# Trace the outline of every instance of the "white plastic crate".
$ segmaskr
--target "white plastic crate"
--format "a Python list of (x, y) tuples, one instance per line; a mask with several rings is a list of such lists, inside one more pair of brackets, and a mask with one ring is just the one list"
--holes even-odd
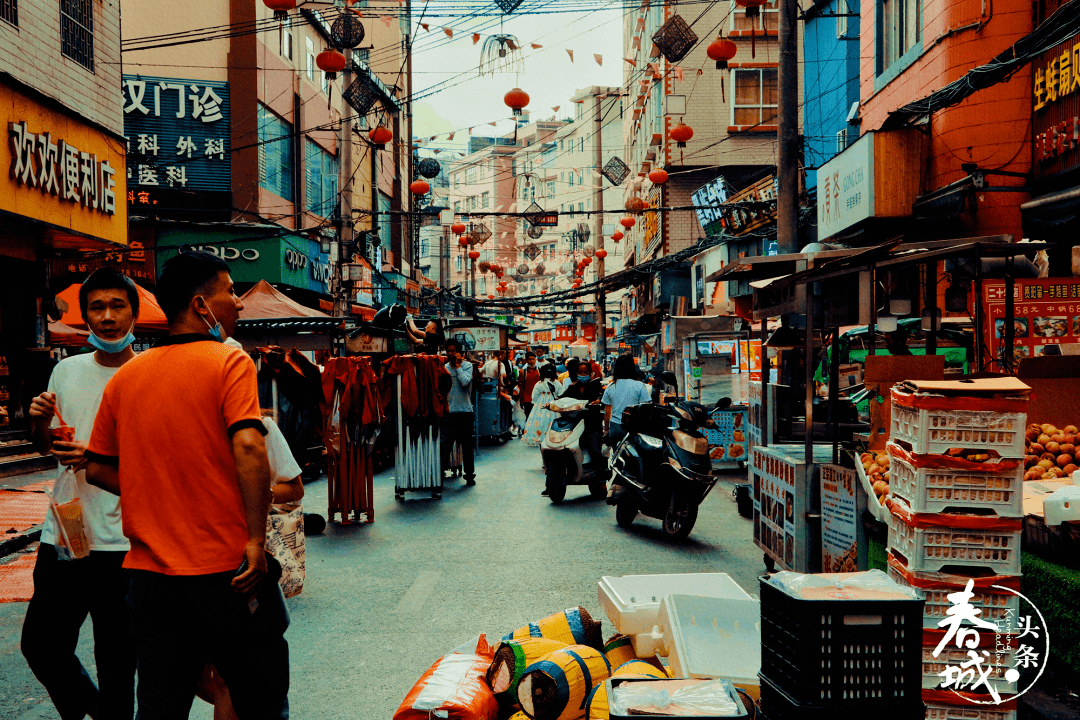
[(923, 409), (902, 404), (896, 400), (907, 396), (894, 392), (891, 416), (891, 439), (903, 441), (912, 447), (913, 452), (924, 454), (944, 454), (951, 448), (971, 448), (995, 450), (1003, 457), (1024, 457), (1027, 413), (972, 410), (941, 410)]
[(971, 509), (991, 510), (999, 517), (1023, 517), (1022, 503), (1023, 463), (1019, 461), (1014, 469), (1001, 472), (984, 472), (973, 470), (947, 468), (917, 467), (904, 459), (894, 448), (890, 452), (890, 493), (906, 501), (913, 513), (965, 512)]
[(917, 528), (908, 525), (894, 515), (889, 516), (888, 547), (900, 556), (909, 570), (915, 572), (937, 572), (949, 566), (961, 566), (965, 568), (985, 568), (997, 575), (1021, 575), (1020, 549), (1022, 530), (979, 530), (955, 528)]
[[(940, 674), (950, 665), (957, 668), (970, 661), (969, 650), (957, 648), (954, 643), (943, 649), (936, 658), (933, 654), (936, 646), (924, 646), (922, 650), (923, 682), (923, 689), (935, 689), (945, 682), (945, 677)], [(989, 680), (1000, 695), (1012, 695), (1018, 691), (1018, 681), (1009, 682), (1005, 678), (1006, 671), (1012, 668), (1015, 662), (1012, 651), (1005, 651), (998, 656), (992, 648), (979, 648), (980, 655), (984, 650), (990, 654), (988, 659), (983, 655), (982, 671), (990, 667)], [(985, 687), (980, 686), (977, 692), (986, 693)], [(976, 681), (981, 676), (981, 672), (976, 672)], [(969, 685), (965, 690), (971, 690)]]
[[(927, 629), (940, 629), (938, 623), (947, 618), (946, 611), (953, 606), (946, 597), (965, 588), (948, 583), (941, 583), (937, 588), (925, 588), (912, 586), (899, 571), (890, 565), (887, 571), (889, 577), (900, 585), (911, 588), (925, 600), (923, 626)], [(1011, 619), (1018, 617), (1020, 601), (1019, 596), (1011, 593), (985, 591), (978, 588), (972, 588), (973, 596), (969, 602), (981, 612), (978, 618), (992, 622), (1003, 628), (1009, 623), (1007, 612), (1012, 611)]]
[(998, 706), (976, 704), (964, 701), (959, 699), (957, 705), (925, 701), (925, 720), (1017, 720), (1017, 709), (1004, 709)]

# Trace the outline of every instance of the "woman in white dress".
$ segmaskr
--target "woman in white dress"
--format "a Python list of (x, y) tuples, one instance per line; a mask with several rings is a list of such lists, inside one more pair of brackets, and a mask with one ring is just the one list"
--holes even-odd
[(560, 386), (556, 378), (555, 367), (548, 362), (540, 366), (540, 379), (534, 387), (532, 399), (533, 409), (526, 423), (522, 438), (527, 445), (539, 447), (551, 424), (556, 414), (546, 407), (560, 394)]

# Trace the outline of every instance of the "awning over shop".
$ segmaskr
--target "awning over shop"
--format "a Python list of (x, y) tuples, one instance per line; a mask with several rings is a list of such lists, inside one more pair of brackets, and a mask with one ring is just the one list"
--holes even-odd
[(1065, 224), (1075, 219), (1080, 213), (1080, 188), (1071, 188), (1065, 190), (1037, 197), (1021, 205), (1021, 210), (1025, 227), (1035, 229), (1048, 229)]
[(310, 317), (329, 317), (326, 313), (301, 305), (275, 289), (266, 280), (261, 280), (240, 298), (245, 307), (240, 313), (240, 320), (251, 320), (274, 319)]
[[(168, 332), (168, 323), (153, 294), (137, 284), (140, 309), (135, 324), (134, 332)], [(69, 307), (60, 320), (63, 325), (80, 330), (87, 327), (80, 310), (79, 295), (80, 284), (72, 284), (57, 295), (57, 300), (63, 300)]]

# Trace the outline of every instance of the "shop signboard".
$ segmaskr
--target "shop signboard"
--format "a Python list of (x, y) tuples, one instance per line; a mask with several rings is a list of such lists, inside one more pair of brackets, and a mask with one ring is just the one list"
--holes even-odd
[(1040, 55), (1032, 64), (1032, 119), (1031, 128), (1034, 154), (1033, 175), (1036, 179), (1069, 171), (1080, 164), (1080, 80), (1080, 34), (1075, 34)]
[(121, 245), (127, 242), (127, 209), (123, 199), (126, 192), (125, 159), (119, 142), (102, 131), (52, 108), (7, 85), (0, 85), (0, 125), (6, 132), (5, 142), (0, 143), (0, 166), (7, 169), (0, 193), (0, 212), (23, 217), (60, 229), (65, 233), (89, 237)]
[(723, 228), (722, 222), (723, 218), (721, 205), (727, 201), (726, 181), (722, 175), (693, 192), (691, 196), (692, 201), (696, 208), (696, 214), (700, 224), (707, 236), (719, 234)]
[(866, 496), (857, 479), (855, 470), (831, 464), (820, 465), (821, 530), (821, 572), (853, 572), (867, 568), (868, 562), (865, 534), (862, 530), (862, 511), (866, 509)]
[(373, 273), (370, 264), (362, 257), (358, 263), (362, 266), (361, 270), (362, 276), (361, 280), (353, 285), (356, 291), (355, 300), (358, 304), (370, 307), (373, 305)]
[(1075, 347), (1080, 341), (1080, 277), (1060, 278), (1018, 279), (1013, 282), (1013, 318), (1006, 317), (1006, 290), (1004, 281), (984, 281), (982, 302), (985, 321), (985, 333), (995, 359), (1001, 357), (1006, 332), (1004, 323), (1012, 321), (1014, 338), (1012, 350), (1014, 362), (1029, 357), (1080, 353), (1080, 348)]
[(86, 256), (67, 258), (63, 257), (52, 259), (50, 273), (52, 278), (64, 278), (72, 282), (80, 281), (102, 267), (109, 267), (122, 273), (136, 281), (152, 284), (156, 282), (155, 242), (153, 232), (141, 232), (136, 228), (130, 228), (127, 250), (118, 250)]
[[(641, 230), (637, 255), (640, 261), (644, 261), (658, 246), (663, 236), (660, 223), (661, 215), (657, 212), (644, 212), (640, 219)], [(647, 207), (654, 208), (661, 207), (661, 186), (655, 186), (647, 198)]]
[(451, 328), (450, 335), (461, 342), (466, 351), (483, 352), (499, 351), (504, 346), (505, 328), (490, 326)]
[(229, 266), (233, 282), (253, 283), (263, 280), (272, 283), (282, 283), (296, 288), (310, 290), (324, 294), (328, 293), (330, 272), (329, 256), (320, 252), (319, 243), (307, 237), (296, 235), (264, 237), (267, 233), (264, 229), (260, 235), (251, 236), (214, 230), (198, 234), (192, 233), (191, 228), (179, 224), (177, 229), (159, 230), (156, 256), (159, 268), (170, 258), (182, 252), (199, 251), (210, 253), (224, 260)]
[(124, 75), (122, 79), (124, 122), (129, 162), (127, 169), (127, 201), (132, 213), (151, 212), (156, 215), (181, 216), (220, 214), (226, 217), (231, 214), (230, 101), (228, 83), (203, 80)]
[(539, 344), (548, 343), (551, 339), (551, 330), (544, 330), (542, 331), (533, 331), (532, 336), (532, 342), (535, 344)]
[(820, 238), (827, 238), (848, 228), (872, 216), (874, 204), (873, 192), (874, 158), (874, 133), (866, 133), (818, 170), (819, 193), (817, 207), (818, 232)]
[(388, 351), (388, 338), (385, 336), (366, 333), (360, 333), (356, 335), (348, 337), (346, 341), (346, 347), (351, 351), (355, 353), (384, 353)]

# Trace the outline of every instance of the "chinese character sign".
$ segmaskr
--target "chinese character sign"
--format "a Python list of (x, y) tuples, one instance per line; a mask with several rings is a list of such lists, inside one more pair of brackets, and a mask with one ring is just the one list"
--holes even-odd
[(229, 151), (230, 121), (229, 90), (226, 82), (124, 75), (122, 85), (128, 158), (129, 204), (140, 205), (140, 190), (144, 195), (163, 188), (194, 191), (230, 191), (231, 176)]
[(983, 308), (987, 339), (995, 361), (999, 361), (1003, 353), (1007, 359), (1010, 353), (1004, 348), (1007, 323), (1011, 323), (1013, 331), (1012, 360), (1015, 364), (1025, 357), (1068, 354), (1060, 346), (1080, 343), (1080, 278), (1016, 279), (1013, 289), (1013, 317), (1006, 317), (1005, 281), (986, 281), (983, 285)]

